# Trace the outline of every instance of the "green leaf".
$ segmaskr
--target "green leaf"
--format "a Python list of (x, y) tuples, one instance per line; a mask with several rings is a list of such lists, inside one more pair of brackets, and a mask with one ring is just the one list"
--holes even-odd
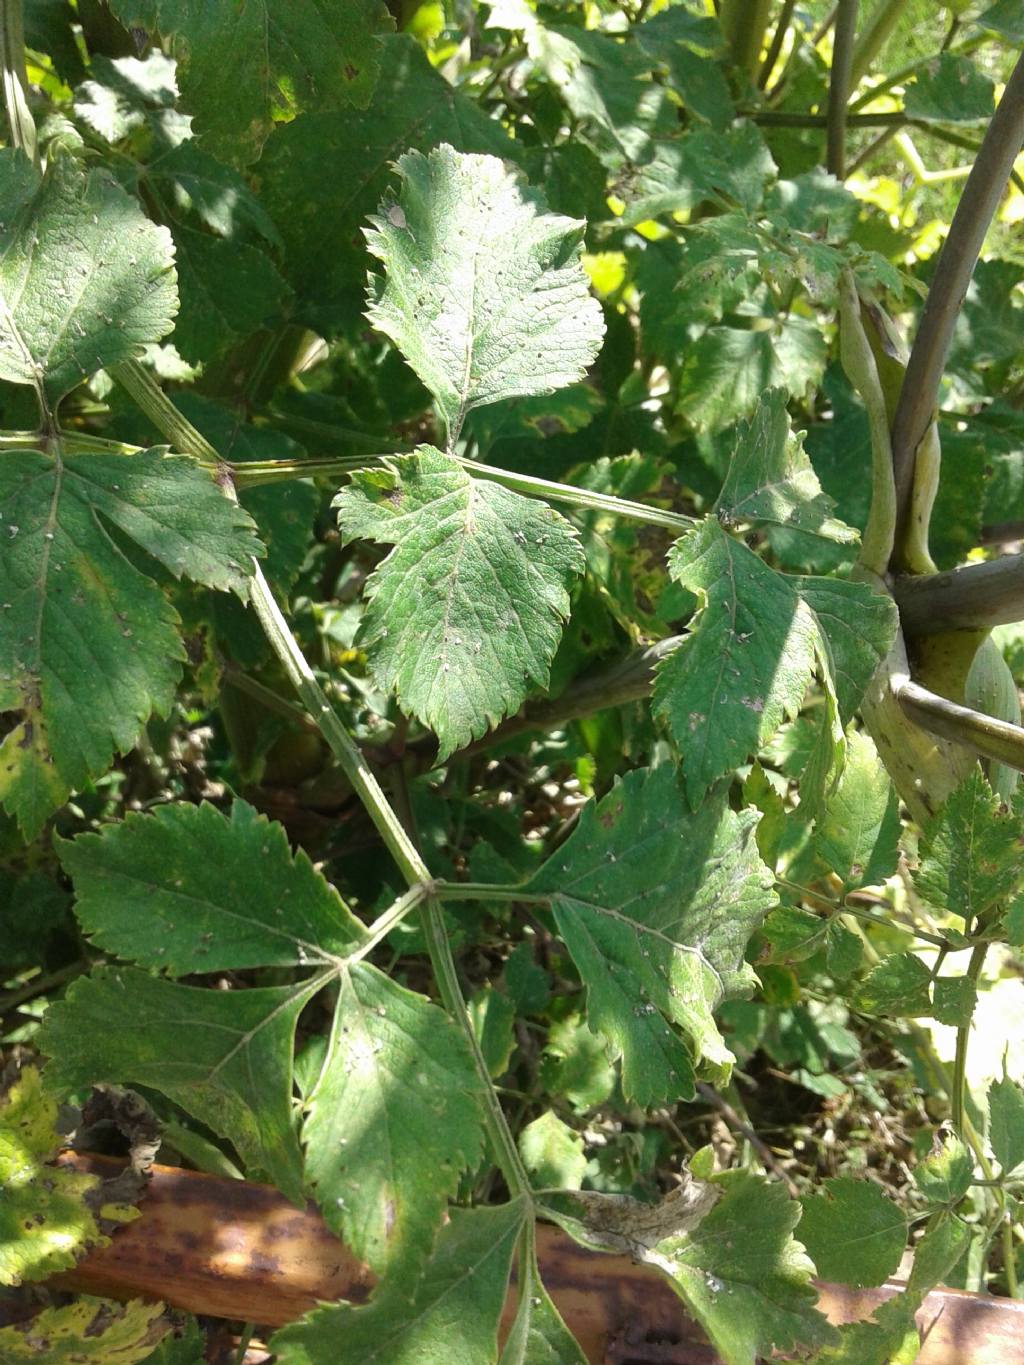
[[(332, 336), (343, 323), (358, 320), (370, 257), (364, 246), (359, 227), (376, 208), (392, 176), (396, 149), (417, 148), (425, 152), (445, 141), (464, 151), (516, 156), (517, 144), (471, 100), (457, 91), (432, 66), (425, 52), (409, 34), (390, 37), (382, 46), (380, 80), (366, 112), (311, 114), (274, 128), (258, 165), (262, 203), (274, 220), (285, 245), (283, 269), (296, 294), (299, 316), (323, 335)], [(324, 165), (352, 165), (353, 176), (323, 176)], [(312, 198), (308, 188), (315, 183), (318, 193)]]
[(151, 1358), (154, 1348), (169, 1328), (162, 1305), (133, 1300), (127, 1303), (84, 1296), (71, 1303), (55, 1308), (46, 1308), (34, 1318), (0, 1330), (0, 1358), (8, 1365), (24, 1360), (37, 1365), (107, 1365), (136, 1365)]
[(607, 1100), (614, 1090), (616, 1073), (608, 1058), (606, 1043), (586, 1026), (579, 1014), (571, 1013), (563, 1019), (554, 1021), (550, 1026), (547, 1043), (540, 1064), (540, 1075), (546, 1094), (564, 1098), (576, 1113), (584, 1113)]
[(99, 1177), (49, 1165), (63, 1144), (56, 1127), (58, 1109), (57, 1100), (42, 1089), (37, 1069), (25, 1067), (0, 1104), (0, 1188), (5, 1193), (0, 1205), (0, 1285), (14, 1286), (26, 1281), (40, 1280), (71, 1267), (92, 1246), (106, 1244), (85, 1196), (100, 1187)]
[(900, 1365), (917, 1359), (921, 1344), (914, 1318), (931, 1288), (946, 1281), (963, 1255), (972, 1234), (971, 1227), (958, 1218), (941, 1214), (931, 1220), (925, 1234), (916, 1246), (912, 1271), (904, 1291), (883, 1303), (869, 1320), (845, 1324), (840, 1328), (841, 1340), (837, 1347), (827, 1348), (814, 1358), (814, 1365)]
[(183, 1321), (174, 1322), (170, 1331), (164, 1336), (156, 1350), (146, 1358), (146, 1365), (205, 1365), (205, 1339), (195, 1318), (189, 1314)]
[(917, 890), (933, 907), (961, 916), (968, 925), (996, 905), (1011, 898), (1020, 885), (1022, 874), (1019, 851), (1022, 834), (1020, 817), (998, 800), (978, 766), (951, 794), (924, 830), (920, 849), (920, 864), (913, 877)]
[(596, 355), (605, 329), (599, 303), (591, 296), (579, 259), (584, 223), (544, 212), (543, 201), (497, 158), (459, 153), (445, 143), (427, 156), (410, 151), (396, 163), (402, 181), (397, 199), (386, 199), (367, 236), (369, 249), (385, 266), (386, 278), (372, 277), (368, 319), (394, 342), (435, 397), (453, 442), (469, 409), (511, 397), (549, 392), (579, 380)]
[(814, 1262), (818, 1275), (825, 1279), (857, 1287), (879, 1286), (897, 1270), (906, 1244), (908, 1230), (906, 1218), (878, 1185), (865, 1179), (839, 1177), (823, 1181), (823, 1193), (806, 1196), (801, 1200), (803, 1213), (800, 1223), (800, 1238)]
[(758, 319), (758, 326), (748, 329), (726, 326), (710, 327), (687, 346), (680, 359), (677, 392), (677, 411), (699, 430), (717, 431), (755, 410), (763, 392), (778, 385), (793, 393), (802, 393), (809, 384), (817, 384), (825, 364), (826, 350), (822, 335), (815, 323), (799, 318)]
[(344, 541), (362, 538), (396, 546), (367, 582), (367, 607), (360, 635), (380, 687), (395, 690), (402, 706), (432, 728), (439, 738), (442, 759), (518, 708), (531, 686), (544, 686), (569, 608), (568, 588), (584, 566), (584, 555), (571, 527), (555, 510), (491, 483), (472, 479), (456, 459), (422, 445), (413, 456), (392, 459), (384, 469), (361, 470), (335, 500)]
[(330, 1046), (318, 1081), (308, 1101), (303, 1131), (307, 1179), (329, 1226), (389, 1284), (409, 1285), (428, 1255), (448, 1200), (457, 1190), (460, 1174), (479, 1160), (483, 1139), (479, 1084), (469, 1049), (460, 1031), (441, 1009), (391, 981), (371, 965), (359, 964), (343, 972)]
[(736, 203), (752, 213), (761, 202), (767, 182), (775, 175), (776, 167), (757, 126), (745, 121), (723, 132), (703, 128), (672, 140), (661, 140), (653, 145), (651, 157), (640, 166), (629, 167), (615, 182), (615, 193), (626, 203), (622, 221), (626, 226), (667, 213), (689, 212), (705, 201), (727, 206)]
[(988, 1091), (989, 1139), (992, 1151), (1002, 1169), (1003, 1174), (1007, 1175), (1024, 1162), (1024, 1093), (1021, 1088), (1005, 1074), (1002, 1078), (993, 1082)]
[(802, 598), (814, 612), (826, 642), (829, 667), (841, 720), (846, 726), (852, 720), (871, 678), (888, 653), (897, 629), (898, 615), (892, 599), (863, 583), (820, 577), (799, 576), (792, 579)]
[(33, 451), (10, 451), (0, 462), (0, 710), (20, 713), (21, 719), (0, 744), (0, 797), (30, 839), (72, 790), (105, 773), (115, 753), (130, 750), (151, 713), (167, 714), (184, 657), (175, 614), (158, 586), (128, 558), (110, 532), (119, 532), (177, 577), (184, 575), (213, 587), (244, 593), (253, 554), (262, 552), (247, 515), (224, 498), (210, 477), (184, 459), (169, 460), (155, 450), (128, 457), (91, 454), (64, 458)]
[(497, 1359), (497, 1326), (504, 1302), (513, 1252), (528, 1212), (521, 1200), (494, 1208), (452, 1210), (449, 1223), (442, 1229), (432, 1258), (411, 1293), (407, 1285), (388, 1282), (379, 1289), (370, 1305), (356, 1309), (346, 1304), (321, 1307), (276, 1333), (270, 1343), (280, 1365), (335, 1365), (341, 1359), (357, 1361), (362, 1365), (487, 1365)]
[(1012, 42), (1024, 44), (1024, 14), (1021, 10), (1019, 0), (997, 0), (974, 21), (980, 27), (995, 31)]
[(481, 1052), (491, 1076), (496, 1079), (506, 1073), (515, 1044), (514, 1027), (517, 1014), (516, 1004), (507, 995), (488, 984), (476, 992), (467, 1003), (467, 1009)]
[(205, 151), (190, 138), (145, 165), (145, 177), (163, 191), (169, 190), (177, 211), (195, 213), (205, 226), (221, 238), (236, 239), (247, 233), (256, 233), (272, 246), (281, 246), (282, 239), (272, 219), (243, 176)]
[(208, 149), (229, 159), (249, 162), (257, 156), (275, 118), (292, 117), (303, 111), (367, 106), (378, 74), (381, 36), (392, 24), (381, 0), (250, 0), (231, 14), (229, 23), (220, 9), (188, 0), (112, 0), (111, 11), (127, 26), (139, 26), (172, 39), (183, 101)]
[(234, 1145), (255, 1177), (267, 1176), (287, 1197), (299, 1203), (303, 1197), (302, 1162), (294, 1127), (291, 1091), (293, 1037), (298, 1014), (322, 983), (317, 979), (296, 986), (219, 991), (175, 984), (135, 969), (102, 967), (71, 985), (64, 999), (52, 1005), (37, 1036), (39, 1049), (50, 1057), (46, 1078), (60, 1094), (101, 1082), (138, 1084), (158, 1090)]
[(947, 1136), (933, 1153), (916, 1167), (913, 1173), (915, 1183), (923, 1196), (931, 1203), (951, 1206), (959, 1202), (970, 1188), (974, 1175), (974, 1158), (959, 1138)]
[(855, 999), (856, 1006), (867, 1013), (884, 1016), (907, 1017), (931, 1014), (930, 986), (931, 975), (924, 963), (911, 952), (891, 954), (875, 967), (859, 985)]
[(181, 306), (174, 333), (174, 342), (183, 358), (194, 363), (211, 360), (218, 354), (263, 327), (280, 326), (292, 300), (292, 292), (267, 254), (252, 245), (227, 240), (178, 224), (173, 228)]
[(793, 582), (769, 567), (741, 542), (730, 537), (711, 516), (677, 542), (670, 551), (669, 566), (673, 579), (698, 595), (701, 604), (682, 643), (658, 668), (654, 697), (655, 709), (665, 716), (683, 758), (684, 779), (689, 803), (696, 807), (712, 783), (757, 751), (770, 739), (784, 719), (797, 714), (812, 675), (820, 638), (816, 618)]
[(582, 1138), (551, 1110), (547, 1110), (519, 1133), (518, 1143), (523, 1162), (531, 1177), (531, 1182), (536, 1189), (579, 1189), (588, 1166)]
[(965, 56), (943, 51), (939, 56), (925, 66), (908, 86), (904, 101), (905, 113), (911, 118), (944, 123), (985, 123), (992, 117), (995, 90), (992, 80)]
[(301, 850), (293, 856), (283, 826), (268, 820), (238, 799), (227, 817), (210, 805), (167, 804), (147, 816), (129, 812), (123, 822), (60, 844), (61, 863), (76, 887), (76, 914), (90, 940), (107, 951), (176, 976), (261, 966), (327, 965), (358, 946), (365, 936), (363, 928)]
[(600, 802), (586, 806), (572, 835), (526, 886), (529, 892), (550, 895), (557, 927), (586, 984), (588, 1022), (622, 1056), (624, 1092), (642, 1106), (693, 1095), (694, 1067), (706, 1062), (713, 1074), (723, 1074), (732, 1058), (711, 1016), (720, 1000), (749, 993), (755, 979), (743, 956), (748, 939), (775, 901), (773, 878), (758, 856), (754, 834), (758, 816), (750, 810), (735, 815), (720, 794), (694, 814), (687, 810), (674, 771), (668, 766), (632, 772)]
[(800, 1217), (800, 1204), (788, 1198), (783, 1187), (747, 1170), (732, 1170), (705, 1181), (689, 1177), (654, 1207), (631, 1198), (585, 1192), (564, 1197), (566, 1208), (582, 1210), (582, 1217), (558, 1218), (567, 1231), (585, 1245), (626, 1254), (659, 1270), (683, 1301), (689, 1314), (700, 1323), (727, 1365), (754, 1365), (755, 1360), (774, 1354), (823, 1345), (835, 1338), (834, 1330), (815, 1308), (816, 1292), (810, 1280), (814, 1268), (792, 1232)]
[(862, 732), (852, 731), (848, 734), (846, 761), (836, 789), (827, 800), (825, 809), (816, 826), (813, 844), (814, 854), (826, 868), (840, 878), (846, 890), (877, 884), (896, 871), (900, 825), (897, 797), (870, 738)]
[(772, 389), (762, 398), (752, 419), (739, 423), (726, 477), (714, 509), (723, 526), (746, 523), (757, 525), (771, 524), (811, 533), (843, 543), (851, 543), (859, 539), (856, 530), (830, 516), (833, 501), (824, 494), (799, 436), (792, 434), (786, 408), (787, 396), (783, 390)]
[(0, 294), (8, 302), (0, 318), (0, 378), (37, 388), (51, 408), (80, 381), (102, 368), (137, 356), (146, 344), (158, 342), (171, 328), (178, 306), (170, 234), (144, 217), (138, 205), (101, 169), (85, 175), (67, 156), (56, 156), (40, 181), (19, 152), (0, 152), (0, 202), (3, 206), (3, 224), (0, 228)]
[(935, 1020), (954, 1028), (970, 1026), (977, 1003), (977, 986), (967, 975), (956, 977), (939, 977), (934, 981), (933, 988), (932, 1014)]

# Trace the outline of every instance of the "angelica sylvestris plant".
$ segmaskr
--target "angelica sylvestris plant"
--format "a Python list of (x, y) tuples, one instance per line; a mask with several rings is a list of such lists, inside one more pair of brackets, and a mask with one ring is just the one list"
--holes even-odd
[[(655, 4), (547, 7), (511, 0), (470, 7), (263, 0), (233, 15), (162, 1), (110, 0), (109, 6), (0, 5), (9, 138), (0, 155), (0, 905), (4, 1043), (20, 1045), (1, 1092), (0, 1167), (18, 1198), (0, 1228), (0, 1283), (43, 1282), (107, 1236), (77, 1176), (50, 1177), (62, 1102), (89, 1144), (89, 1096), (133, 1093), (174, 1161), (272, 1184), (299, 1207), (307, 1200), (376, 1278), (368, 1303), (326, 1303), (270, 1338), (282, 1365), (353, 1360), (577, 1365), (585, 1358), (545, 1287), (535, 1228), (547, 1219), (590, 1248), (628, 1254), (665, 1279), (729, 1365), (783, 1351), (822, 1363), (914, 1358), (916, 1309), (940, 1282), (1016, 1295), (1024, 1105), (1018, 1057), (987, 1057), (971, 1024), (1014, 980), (1023, 932), (1019, 558), (997, 554), (1024, 523), (1020, 265), (1010, 229), (1024, 194), (1012, 165), (1024, 139), (1024, 93), (1012, 7), (879, 5)], [(119, 1310), (85, 1301), (45, 1309), (36, 1326), (53, 1342), (100, 1339), (123, 1360), (184, 1360), (203, 1335), (142, 1304)], [(892, 1276), (911, 1250), (905, 1292), (840, 1330), (819, 1311), (812, 1276), (865, 1288)], [(0, 1330), (0, 1354), (28, 1349), (22, 1325)]]

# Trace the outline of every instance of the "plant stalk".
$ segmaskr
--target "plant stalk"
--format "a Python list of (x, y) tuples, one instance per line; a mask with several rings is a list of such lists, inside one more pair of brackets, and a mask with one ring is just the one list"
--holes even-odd
[(758, 71), (758, 63), (768, 24), (770, 0), (722, 0), (719, 12), (719, 22), (733, 62), (754, 79)]
[(839, 0), (835, 29), (828, 104), (826, 168), (841, 181), (845, 178), (845, 147), (854, 41), (857, 16), (858, 0)]
[[(285, 670), (302, 703), (316, 724), (412, 891), (434, 886), (429, 869), (391, 806), (360, 749), (351, 738), (319, 684), (289, 628), (258, 562), (254, 559), (249, 598), (270, 645)], [(484, 1102), (486, 1124), (498, 1164), (513, 1195), (522, 1195), (532, 1203), (530, 1183), (496, 1094), (467, 1011), (437, 900), (428, 893), (423, 908), (423, 922), (431, 963), (443, 1004), (461, 1028), (474, 1061)], [(218, 480), (226, 496), (236, 497), (226, 466), (206, 440), (176, 408), (152, 377), (133, 361), (115, 368), (115, 375), (161, 431), (188, 453), (211, 458), (225, 473)]]
[(1024, 771), (1024, 728), (999, 720), (935, 694), (917, 683), (909, 680), (902, 683), (897, 693), (899, 704), (908, 717), (922, 729), (958, 744), (981, 757)]
[(1004, 193), (1015, 160), (1024, 144), (1024, 54), (1020, 56), (991, 121), (965, 186), (938, 261), (909, 360), (892, 425), (892, 446), (898, 508), (896, 552), (899, 556), (906, 538), (917, 451), (937, 413), (939, 388), (954, 327), (987, 231)]
[(758, 76), (757, 84), (761, 89), (765, 89), (780, 55), (796, 6), (796, 0), (785, 0), (774, 31), (773, 36)]
[(851, 81), (855, 87), (866, 75), (874, 60), (889, 37), (903, 10), (906, 0), (880, 0), (855, 47), (853, 53), (851, 68)]
[[(965, 1141), (966, 1096), (966, 1065), (970, 1032), (973, 1020), (973, 1013), (972, 1018), (958, 1026), (953, 1067), (951, 1093), (951, 1121), (958, 1136)], [(988, 948), (987, 941), (974, 945), (966, 972), (966, 978), (976, 987), (982, 971)], [(965, 931), (970, 933), (970, 925), (965, 925)]]
[(994, 626), (1024, 620), (1024, 555), (1015, 554), (930, 575), (910, 575), (897, 578), (893, 587), (893, 595), (899, 608), (902, 627), (907, 637), (943, 633), (952, 630), (990, 629)]

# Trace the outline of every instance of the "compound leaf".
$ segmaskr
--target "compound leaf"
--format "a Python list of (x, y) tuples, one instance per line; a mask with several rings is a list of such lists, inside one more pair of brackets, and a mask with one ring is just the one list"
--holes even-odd
[(335, 1365), (339, 1359), (350, 1359), (364, 1365), (492, 1365), (497, 1356), (497, 1328), (505, 1297), (513, 1250), (528, 1212), (521, 1199), (502, 1206), (467, 1210), (453, 1209), (424, 1273), (410, 1294), (408, 1286), (387, 1281), (367, 1307), (354, 1308), (346, 1304), (321, 1307), (277, 1332), (270, 1343), (280, 1365)]
[(128, 458), (98, 454), (65, 457), (34, 451), (10, 451), (0, 463), (0, 709), (22, 716), (0, 745), (0, 798), (31, 839), (72, 790), (105, 772), (115, 753), (130, 750), (151, 713), (165, 714), (171, 704), (184, 655), (173, 609), (155, 583), (126, 556), (107, 528), (114, 528), (177, 577), (184, 575), (209, 586), (244, 593), (253, 554), (262, 552), (247, 514), (229, 504), (206, 474), (184, 460), (169, 460), (157, 449)]
[(72, 985), (64, 998), (49, 1009), (38, 1037), (40, 1049), (51, 1058), (45, 1075), (57, 1091), (66, 1093), (100, 1082), (139, 1084), (159, 1091), (234, 1145), (253, 1174), (269, 1178), (287, 1197), (299, 1202), (303, 1197), (301, 1157), (292, 1119), (292, 1053), (295, 1024), (301, 1010), (321, 983), (318, 979), (295, 986), (219, 991), (179, 985), (135, 969), (102, 967)]
[(162, 1304), (133, 1300), (127, 1303), (84, 1296), (74, 1302), (58, 1307), (45, 1309), (34, 1318), (0, 1330), (0, 1359), (9, 1365), (25, 1360), (37, 1365), (135, 1365), (151, 1358), (155, 1347), (170, 1327)]
[(584, 554), (569, 523), (547, 505), (471, 477), (456, 459), (423, 445), (410, 457), (395, 458), (386, 468), (360, 471), (335, 500), (343, 539), (366, 538), (395, 547), (366, 584), (367, 608), (360, 634), (380, 686), (395, 690), (402, 706), (436, 731), (443, 759), (520, 705), (531, 685), (544, 687), (569, 607), (568, 587), (585, 566)]
[(857, 1287), (878, 1286), (896, 1271), (906, 1244), (908, 1228), (905, 1216), (876, 1183), (864, 1179), (839, 1177), (823, 1181), (822, 1193), (806, 1196), (801, 1201), (803, 1213), (800, 1225), (800, 1237), (815, 1264), (816, 1271), (822, 1278)]
[(129, 812), (122, 823), (105, 826), (100, 834), (86, 834), (60, 844), (62, 865), (76, 886), (76, 915), (92, 941), (104, 950), (175, 975), (267, 966), (326, 965), (361, 943), (365, 931), (301, 850), (292, 855), (284, 828), (237, 799), (228, 817), (210, 805), (167, 804), (146, 815)]
[(6, 304), (0, 312), (0, 378), (35, 387), (51, 409), (75, 385), (100, 369), (138, 355), (146, 344), (158, 342), (171, 328), (178, 307), (171, 238), (166, 228), (152, 224), (131, 197), (103, 171), (84, 172), (67, 156), (55, 156), (41, 181), (20, 152), (0, 151), (0, 203), (4, 208), (0, 233), (0, 295)]
[(339, 999), (328, 1053), (318, 1083), (309, 1099), (303, 1131), (307, 1178), (330, 1226), (358, 1256), (391, 1282), (409, 1284), (428, 1256), (449, 1197), (456, 1193), (460, 1175), (480, 1158), (483, 1134), (478, 1082), (469, 1049), (459, 1030), (437, 1005), (391, 981), (371, 965), (358, 964), (341, 974)]
[(469, 409), (511, 397), (550, 392), (581, 379), (598, 352), (605, 328), (599, 303), (591, 295), (579, 258), (584, 223), (545, 212), (542, 199), (498, 158), (461, 153), (444, 143), (428, 155), (410, 151), (396, 163), (402, 181), (397, 198), (386, 198), (366, 237), (371, 252), (385, 265), (386, 277), (372, 276), (368, 318), (395, 343), (434, 396), (454, 441)]
[(722, 795), (708, 801), (695, 814), (687, 809), (674, 772), (668, 766), (631, 772), (601, 802), (584, 807), (576, 831), (526, 886), (529, 893), (550, 895), (558, 929), (586, 984), (588, 1021), (622, 1056), (622, 1090), (643, 1107), (693, 1095), (694, 1069), (703, 1061), (720, 1074), (732, 1060), (711, 1013), (723, 999), (748, 993), (755, 979), (743, 958), (748, 939), (776, 901), (771, 874), (759, 858), (755, 840), (756, 812), (732, 813)]
[(378, 72), (381, 35), (393, 25), (381, 0), (248, 0), (226, 14), (222, 7), (195, 0), (112, 0), (111, 9), (125, 26), (139, 26), (173, 39), (183, 103), (195, 116), (196, 129), (212, 152), (244, 163), (255, 159), (277, 115), (291, 118), (303, 111), (351, 106), (365, 107), (372, 95)]

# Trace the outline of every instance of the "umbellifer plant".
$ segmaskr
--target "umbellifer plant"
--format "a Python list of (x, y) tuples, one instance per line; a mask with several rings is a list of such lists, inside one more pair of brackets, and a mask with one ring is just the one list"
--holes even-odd
[[(46, 1060), (11, 1083), (0, 1113), (0, 1283), (45, 1279), (105, 1236), (88, 1179), (52, 1175), (58, 1100), (84, 1104), (94, 1086), (134, 1087), (161, 1123), (172, 1156), (315, 1198), (328, 1224), (379, 1278), (367, 1305), (327, 1304), (272, 1337), (277, 1360), (540, 1364), (584, 1359), (541, 1283), (535, 1220), (552, 1219), (589, 1246), (629, 1252), (668, 1279), (729, 1365), (780, 1350), (827, 1362), (913, 1360), (916, 1308), (941, 1281), (1016, 1292), (1024, 1096), (1011, 1070), (971, 1090), (968, 1047), (979, 997), (1024, 943), (1018, 634), (991, 632), (1024, 616), (1019, 556), (995, 554), (1024, 524), (1020, 262), (1004, 222), (1024, 200), (1012, 167), (1024, 140), (1023, 32), (1014, 5), (589, 3), (551, 10), (518, 0), (459, 7), (336, 0), (196, 6), (162, 0), (30, 4), (0, 3), (9, 145), (0, 152), (0, 656), (4, 1040)], [(173, 1341), (153, 1307), (99, 1310), (85, 1300), (0, 1331), (0, 1355), (60, 1339), (119, 1360), (192, 1359), (199, 1333)], [(811, 1276), (877, 1286), (913, 1250), (907, 1288), (869, 1320), (835, 1330), (817, 1310)], [(499, 1349), (496, 1330), (514, 1266), (516, 1315)], [(771, 1089), (779, 1074), (812, 1110), (795, 1116)], [(724, 1114), (745, 1148), (723, 1142), (708, 1115)], [(885, 179), (896, 156), (916, 180)]]

